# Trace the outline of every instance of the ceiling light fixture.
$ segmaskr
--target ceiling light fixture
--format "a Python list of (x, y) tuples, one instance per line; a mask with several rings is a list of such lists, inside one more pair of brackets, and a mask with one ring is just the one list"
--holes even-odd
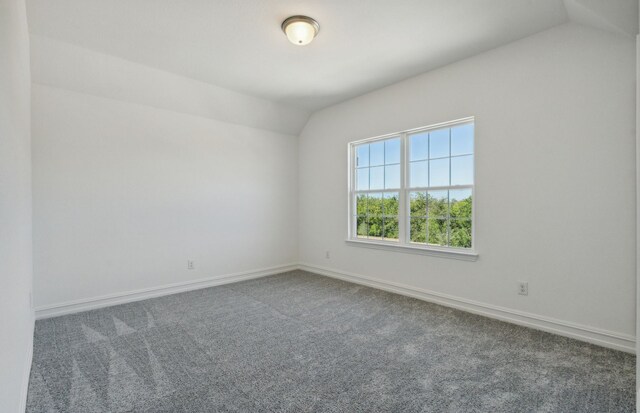
[(300, 15), (296, 15), (288, 18), (283, 21), (281, 27), (284, 32), (291, 43), (300, 46), (308, 45), (317, 35), (319, 31), (319, 25), (317, 21), (309, 17)]

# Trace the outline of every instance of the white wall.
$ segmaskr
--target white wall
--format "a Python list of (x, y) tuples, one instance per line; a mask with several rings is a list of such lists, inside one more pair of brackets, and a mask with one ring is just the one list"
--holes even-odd
[[(57, 84), (40, 85), (38, 78), (57, 79), (40, 66), (33, 87), (34, 293), (36, 309), (112, 294), (291, 264), (297, 262), (297, 141), (295, 136), (214, 119), (220, 112), (195, 112), (186, 105), (180, 108), (151, 104), (135, 82), (144, 74), (144, 67), (136, 66), (137, 75), (129, 78), (117, 74), (131, 72), (130, 62), (120, 61), (103, 66), (99, 79), (113, 79), (112, 88), (106, 88), (87, 81), (92, 77), (83, 71), (99, 67), (98, 63), (108, 58), (90, 51), (76, 50), (73, 54), (81, 66), (66, 75), (83, 77), (85, 93), (64, 88), (74, 80), (61, 77)], [(194, 89), (172, 81), (172, 95), (180, 102), (190, 101)], [(33, 54), (46, 52), (49, 57), (65, 60), (69, 55), (52, 53), (50, 49), (34, 48)], [(110, 90), (125, 90), (120, 96), (96, 96)], [(148, 76), (154, 79), (162, 78), (155, 69), (148, 68)], [(195, 270), (187, 270), (187, 260), (195, 260)], [(34, 65), (48, 63), (34, 56)], [(55, 66), (74, 66), (59, 60)]]
[(0, 0), (0, 330), (2, 334), (0, 341), (0, 411), (9, 412), (24, 411), (25, 392), (29, 373), (32, 347), (33, 319), (30, 300), (32, 280), (32, 252), (30, 117), (30, 87), (29, 44), (25, 5), (23, 0)]
[(31, 34), (32, 78), (35, 83), (63, 88), (124, 101), (133, 102), (181, 113), (186, 113), (210, 118), (229, 123), (269, 130), (281, 133), (298, 135), (309, 117), (309, 111), (250, 96), (178, 75), (45, 37)]
[[(569, 23), (511, 44), (314, 113), (302, 133), (299, 144), (300, 193), (299, 260), (313, 268), (368, 276), (380, 281), (431, 291), (448, 302), (535, 323), (565, 333), (590, 335), (590, 340), (633, 351), (635, 330), (635, 51), (632, 40)], [(360, 139), (473, 115), (476, 119), (476, 246), (480, 256), (476, 262), (369, 249), (347, 245), (347, 142)], [(518, 280), (529, 281), (529, 297), (518, 296), (516, 286)], [(331, 251), (331, 259), (325, 259), (326, 250)]]

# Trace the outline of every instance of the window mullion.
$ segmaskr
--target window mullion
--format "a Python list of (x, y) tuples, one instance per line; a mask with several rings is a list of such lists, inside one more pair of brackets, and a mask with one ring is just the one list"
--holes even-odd
[(407, 188), (407, 172), (408, 168), (407, 155), (407, 147), (406, 143), (407, 137), (407, 133), (402, 133), (400, 136), (400, 162), (401, 166), (399, 200), (398, 219), (399, 235), (398, 233), (399, 242), (403, 244), (408, 244), (408, 239), (407, 223), (408, 217)]
[(356, 188), (355, 186), (356, 184), (355, 176), (357, 169), (355, 147), (352, 143), (349, 146), (349, 157), (350, 165), (352, 165), (349, 177), (349, 186), (350, 190), (348, 203), (349, 201), (348, 209), (349, 213), (348, 222), (350, 223), (349, 230), (348, 238), (356, 238), (357, 234), (357, 225)]
[(447, 191), (447, 246), (451, 246), (451, 216), (450, 212), (451, 204), (451, 194), (452, 174), (451, 176), (452, 171), (451, 148), (452, 150), (451, 139), (452, 141), (451, 133), (451, 129), (449, 129), (449, 163), (448, 161), (449, 167), (449, 188)]

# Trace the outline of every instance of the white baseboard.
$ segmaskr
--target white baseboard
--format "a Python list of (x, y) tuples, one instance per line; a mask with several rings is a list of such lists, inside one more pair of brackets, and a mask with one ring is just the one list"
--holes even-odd
[(41, 319), (79, 312), (126, 303), (193, 290), (242, 281), (290, 271), (298, 269), (298, 265), (294, 263), (271, 267), (195, 280), (123, 292), (90, 298), (37, 307), (35, 311), (35, 319)]
[(520, 311), (466, 299), (384, 280), (305, 263), (284, 265), (184, 282), (119, 293), (39, 307), (35, 308), (35, 318), (40, 319), (74, 313), (188, 291), (247, 280), (299, 269), (322, 275), (408, 296), (496, 319), (564, 336), (602, 346), (635, 354), (635, 336), (600, 329)]
[(300, 263), (299, 268), (306, 271), (408, 296), (496, 319), (552, 333), (606, 347), (635, 354), (635, 337), (630, 335), (600, 329), (537, 315), (525, 312), (478, 302), (397, 283), (305, 263)]
[(35, 321), (35, 314), (32, 313), (31, 318), (31, 327), (30, 331), (26, 358), (26, 362), (22, 378), (21, 392), (20, 397), (20, 403), (19, 412), (22, 413), (26, 412), (26, 407), (28, 394), (29, 382), (33, 358), (34, 325)]

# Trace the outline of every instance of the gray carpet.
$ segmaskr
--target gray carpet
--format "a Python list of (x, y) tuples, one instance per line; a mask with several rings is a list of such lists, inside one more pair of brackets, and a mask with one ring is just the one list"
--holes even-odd
[(289, 273), (40, 321), (36, 323), (34, 358), (28, 397), (28, 412), (374, 412), (634, 412), (635, 356), (396, 295), (300, 271)]

